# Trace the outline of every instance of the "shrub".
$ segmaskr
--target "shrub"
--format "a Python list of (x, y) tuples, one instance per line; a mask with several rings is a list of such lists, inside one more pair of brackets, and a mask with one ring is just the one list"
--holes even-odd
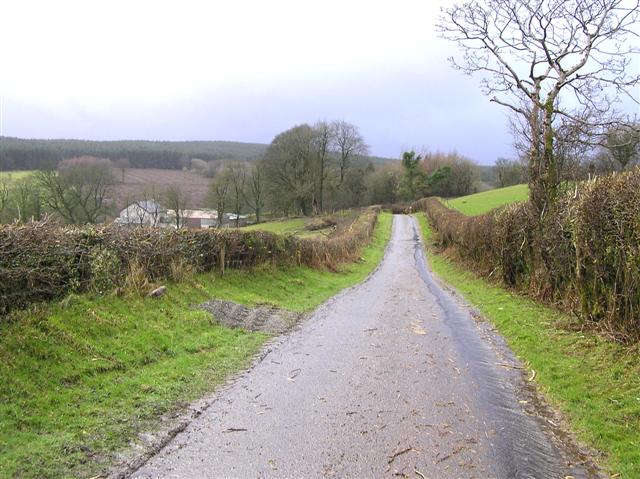
[(124, 227), (116, 225), (80, 226), (62, 226), (46, 221), (21, 225), (0, 225), (0, 315), (4, 315), (12, 309), (24, 307), (34, 302), (58, 298), (71, 292), (91, 291), (102, 293), (115, 288), (124, 292), (145, 293), (154, 282), (165, 279), (181, 280), (192, 274), (227, 268), (246, 268), (265, 263), (283, 265), (302, 264), (318, 268), (335, 268), (338, 263), (358, 258), (360, 248), (370, 239), (380, 208), (367, 208), (344, 233), (325, 239), (304, 239), (265, 232), (227, 229), (189, 230), (162, 229), (150, 227)]
[(500, 278), (504, 284), (546, 301), (552, 301), (575, 314), (584, 321), (594, 322), (623, 340), (640, 340), (640, 208), (640, 167), (628, 172), (615, 174), (581, 183), (561, 197), (554, 211), (541, 226), (531, 205), (527, 203), (509, 205), (480, 216), (469, 217), (448, 208), (435, 198), (425, 198), (414, 203), (413, 209), (425, 211), (436, 232), (438, 242), (442, 247), (454, 246), (462, 258), (470, 262), (481, 273)]

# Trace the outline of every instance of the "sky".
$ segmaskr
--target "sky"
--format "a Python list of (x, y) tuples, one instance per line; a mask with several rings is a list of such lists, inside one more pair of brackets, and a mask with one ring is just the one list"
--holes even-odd
[(395, 1), (199, 1), (58, 1), (0, 0), (0, 44), (2, 48), (0, 83), (0, 135), (30, 138), (49, 138), (183, 140), (221, 140), (269, 143), (276, 134), (300, 123), (339, 119), (357, 125), (375, 156), (398, 157), (403, 150), (456, 151), (479, 162), (490, 165), (496, 158), (513, 156), (506, 112), (480, 93), (479, 78), (468, 77), (450, 67), (447, 58), (458, 51), (454, 45), (437, 37), (435, 26), (441, 5), (450, 2), (401, 0)]

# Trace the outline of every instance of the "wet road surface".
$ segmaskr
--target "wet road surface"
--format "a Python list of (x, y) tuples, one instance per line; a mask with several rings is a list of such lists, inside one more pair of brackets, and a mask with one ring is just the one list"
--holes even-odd
[(382, 264), (367, 281), (333, 298), (319, 309), (256, 366), (220, 392), (214, 404), (132, 475), (137, 478), (300, 477), (387, 477), (462, 478), (544, 478), (585, 477), (585, 472), (571, 466), (568, 453), (539, 417), (533, 414), (521, 390), (522, 377), (513, 357), (486, 324), (477, 324), (463, 304), (434, 280), (426, 265), (415, 218), (395, 215), (392, 238)]

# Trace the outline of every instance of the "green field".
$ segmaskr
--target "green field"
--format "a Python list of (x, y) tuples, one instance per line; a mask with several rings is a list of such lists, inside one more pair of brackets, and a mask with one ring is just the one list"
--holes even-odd
[(34, 171), (0, 171), (0, 180), (4, 179), (11, 180), (16, 180), (24, 178), (34, 173)]
[[(309, 224), (318, 221), (322, 217), (306, 217), (304, 218), (296, 218), (268, 221), (248, 226), (242, 229), (253, 231), (262, 231), (280, 234), (290, 234), (305, 238), (320, 237), (325, 237), (334, 231), (332, 227), (310, 231), (304, 228)], [(335, 215), (335, 219), (350, 221), (357, 217), (352, 212)]]
[(344, 288), (362, 281), (381, 260), (391, 231), (391, 215), (382, 213), (379, 218), (371, 244), (363, 249), (361, 262), (343, 265), (340, 272), (320, 271), (304, 267), (286, 268), (263, 267), (249, 271), (229, 270), (225, 275), (203, 274), (178, 284), (168, 284), (168, 292), (164, 298), (70, 296), (63, 303), (39, 307), (16, 315), (0, 327), (0, 477), (91, 477), (103, 471), (117, 452), (123, 450), (140, 432), (152, 429), (158, 417), (210, 392), (231, 373), (247, 366), (255, 354), (270, 336), (263, 333), (252, 333), (216, 325), (210, 314), (192, 307), (211, 298), (221, 298), (251, 305), (268, 303), (295, 311), (309, 311)]
[(308, 218), (294, 218), (292, 219), (270, 221), (248, 226), (242, 229), (254, 231), (262, 231), (283, 234), (292, 234), (302, 236), (308, 236), (316, 232), (310, 232), (305, 230), (305, 226), (311, 220)]
[(640, 477), (640, 354), (637, 347), (631, 349), (609, 341), (593, 333), (582, 332), (575, 328), (573, 318), (531, 300), (518, 296), (476, 276), (436, 251), (428, 244), (431, 233), (424, 213), (418, 217), (428, 250), (429, 263), (434, 272), (454, 287), (489, 320), (496, 326), (516, 355), (536, 373), (535, 379), (541, 392), (567, 417), (572, 429), (581, 441), (605, 453), (600, 461), (614, 477), (629, 478)]
[(497, 207), (510, 203), (527, 200), (529, 193), (528, 186), (524, 184), (491, 190), (450, 200), (445, 202), (448, 206), (470, 216), (480, 215)]

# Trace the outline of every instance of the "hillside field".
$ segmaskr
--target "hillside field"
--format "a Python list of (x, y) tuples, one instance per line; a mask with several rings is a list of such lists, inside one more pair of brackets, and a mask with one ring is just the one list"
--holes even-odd
[[(189, 171), (148, 168), (129, 168), (125, 170), (124, 183), (120, 170), (114, 170), (114, 183), (108, 198), (115, 201), (117, 209), (121, 209), (133, 199), (150, 198), (152, 189), (160, 198), (168, 186), (178, 186), (188, 195), (188, 208), (201, 208), (206, 207), (206, 199), (211, 179)], [(35, 171), (19, 170), (21, 171), (0, 171), (0, 180), (4, 179), (12, 181), (24, 178), (34, 173)]]
[(20, 179), (28, 176), (33, 173), (33, 171), (19, 170), (17, 171), (0, 171), (0, 180), (1, 180), (5, 179), (10, 181)]
[(188, 208), (201, 208), (206, 206), (206, 198), (211, 179), (201, 176), (190, 171), (157, 169), (127, 168), (125, 172), (124, 183), (120, 171), (114, 171), (114, 183), (111, 196), (115, 200), (118, 207), (122, 207), (132, 199), (142, 198), (145, 194), (155, 188), (156, 192), (161, 195), (167, 187), (175, 185), (181, 188), (188, 197)]
[[(247, 226), (244, 229), (252, 231), (262, 231), (286, 235), (289, 234), (305, 238), (326, 237), (346, 231), (358, 217), (358, 210), (346, 210), (337, 213), (314, 217), (304, 217), (279, 219), (271, 221), (267, 221), (257, 224)], [(308, 229), (310, 224), (316, 224), (316, 228)], [(326, 220), (330, 221), (326, 225), (321, 224)]]
[(474, 216), (482, 214), (505, 204), (527, 200), (529, 192), (528, 185), (523, 184), (508, 187), (495, 189), (458, 198), (444, 202), (451, 208), (453, 208), (469, 216)]

